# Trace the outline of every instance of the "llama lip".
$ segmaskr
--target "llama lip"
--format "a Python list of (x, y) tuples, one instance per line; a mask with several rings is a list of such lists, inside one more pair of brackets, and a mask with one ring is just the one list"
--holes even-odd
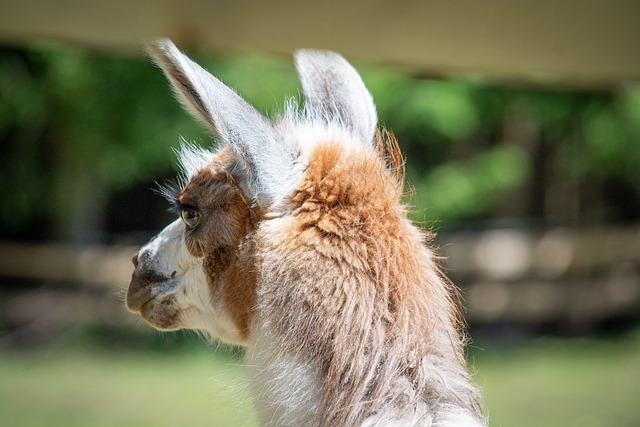
[(130, 284), (128, 292), (127, 291), (126, 302), (127, 306), (130, 311), (136, 313), (140, 312), (143, 306), (156, 297), (150, 288), (148, 289), (136, 289)]
[(175, 276), (172, 278), (147, 270), (143, 270), (136, 268), (133, 273), (131, 281), (129, 285), (126, 297), (126, 303), (129, 310), (135, 313), (140, 312), (142, 307), (153, 299), (170, 291), (174, 286), (176, 282)]

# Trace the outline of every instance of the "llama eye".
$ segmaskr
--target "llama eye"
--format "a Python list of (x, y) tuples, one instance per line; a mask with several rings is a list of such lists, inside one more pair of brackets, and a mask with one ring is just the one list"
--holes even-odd
[(200, 216), (198, 212), (191, 208), (184, 208), (181, 212), (180, 214), (183, 221), (187, 226), (187, 227), (192, 228), (196, 226), (199, 220)]

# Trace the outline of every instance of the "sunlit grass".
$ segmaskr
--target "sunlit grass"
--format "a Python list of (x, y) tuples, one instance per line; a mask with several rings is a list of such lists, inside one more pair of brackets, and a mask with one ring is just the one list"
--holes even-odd
[(122, 353), (67, 352), (30, 354), (13, 353), (0, 355), (0, 425), (21, 427), (38, 426), (84, 427), (118, 426), (152, 427), (174, 426), (255, 426), (256, 422), (241, 368), (237, 366), (237, 361), (199, 351), (193, 354)]
[(640, 423), (640, 337), (636, 335), (616, 342), (585, 340), (572, 341), (552, 340), (543, 340), (519, 349), (502, 351), (489, 348), (475, 355), (476, 379), (482, 386), (492, 427), (542, 427), (637, 427)]
[[(127, 352), (87, 350), (62, 350), (38, 352), (0, 351), (0, 425), (7, 427), (51, 426), (84, 427), (113, 426), (159, 427), (168, 426), (256, 426), (243, 369), (234, 358), (214, 353), (203, 345), (201, 349), (165, 353), (153, 352)], [(472, 350), (471, 357), (477, 380), (482, 387), (492, 426), (598, 427), (636, 427), (640, 418), (640, 337), (636, 335), (612, 342), (593, 340), (539, 340), (517, 348), (501, 349), (489, 345), (482, 351)]]

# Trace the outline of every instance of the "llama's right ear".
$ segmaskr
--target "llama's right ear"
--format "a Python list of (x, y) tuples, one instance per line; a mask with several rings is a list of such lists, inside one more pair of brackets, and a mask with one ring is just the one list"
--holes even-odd
[(259, 204), (263, 206), (281, 200), (291, 182), (291, 177), (298, 155), (296, 148), (286, 144), (269, 120), (232, 90), (182, 53), (170, 40), (162, 39), (150, 45), (148, 51), (170, 81), (178, 98), (191, 114), (203, 123), (215, 134), (219, 136), (234, 149), (240, 159), (250, 195), (256, 198)]
[(296, 67), (301, 81), (307, 108), (313, 116), (332, 122), (337, 122), (348, 128), (366, 143), (373, 143), (377, 127), (377, 114), (373, 99), (355, 68), (339, 54), (329, 51), (300, 50), (295, 53)]

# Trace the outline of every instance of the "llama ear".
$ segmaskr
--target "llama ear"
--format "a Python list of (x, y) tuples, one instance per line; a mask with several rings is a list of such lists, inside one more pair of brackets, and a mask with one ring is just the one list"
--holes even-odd
[(296, 148), (286, 144), (269, 120), (243, 99), (239, 95), (186, 56), (169, 39), (162, 39), (149, 46), (148, 51), (170, 81), (179, 100), (194, 117), (202, 122), (215, 134), (232, 147), (238, 156), (247, 182), (243, 185), (257, 201), (261, 205), (270, 204), (281, 199), (291, 181), (289, 177), (293, 170), (298, 154)]
[(295, 53), (295, 62), (301, 82), (306, 101), (306, 105), (312, 116), (319, 117), (329, 122), (338, 122), (347, 127), (368, 143), (373, 143), (377, 125), (377, 116), (375, 106), (371, 95), (365, 86), (359, 74), (343, 57), (336, 53), (327, 51), (300, 50)]

